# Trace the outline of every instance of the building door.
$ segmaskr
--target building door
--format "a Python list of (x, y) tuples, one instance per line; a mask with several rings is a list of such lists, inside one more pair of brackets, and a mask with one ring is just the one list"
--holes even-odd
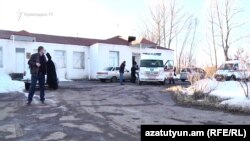
[(14, 73), (24, 73), (25, 69), (25, 49), (23, 48), (16, 48), (16, 72)]
[(56, 68), (57, 76), (59, 80), (60, 82), (60, 80), (63, 81), (61, 80), (66, 79), (66, 73), (67, 69), (65, 68), (67, 68), (66, 59), (66, 51), (60, 50), (55, 50), (54, 53), (54, 61)]
[(140, 54), (138, 53), (133, 53), (132, 56), (132, 65), (134, 61), (136, 62), (139, 67), (140, 65)]

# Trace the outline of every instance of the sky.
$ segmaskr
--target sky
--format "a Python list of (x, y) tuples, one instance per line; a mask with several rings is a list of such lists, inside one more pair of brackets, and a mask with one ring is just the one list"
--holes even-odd
[[(92, 38), (103, 38), (103, 39), (115, 36), (119, 34), (125, 36), (131, 35), (138, 36), (139, 30), (139, 26), (141, 25), (141, 21), (147, 17), (149, 8), (156, 0), (52, 0), (0, 0), (0, 29), (17, 30), (15, 31), (26, 30), (30, 32), (37, 33), (53, 34), (57, 35), (76, 36)], [(184, 4), (190, 6), (184, 6), (190, 11), (194, 11), (202, 5), (202, 0), (182, 0)], [(195, 3), (193, 4), (186, 1), (188, 1)]]
[[(34, 33), (50, 34), (55, 35), (69, 36), (91, 38), (106, 39), (117, 35), (121, 35), (125, 37), (130, 36), (135, 36), (139, 38), (139, 35), (143, 19), (148, 18), (149, 16), (149, 8), (161, 0), (0, 0), (0, 29), (19, 31), (24, 30)], [(205, 39), (205, 35), (207, 31), (207, 13), (209, 4), (211, 0), (177, 0), (177, 3), (184, 8), (184, 12), (195, 16), (198, 20), (197, 34), (200, 41), (197, 53), (198, 55), (204, 53), (202, 50), (206, 47)], [(236, 0), (236, 6), (244, 10), (238, 20), (243, 20), (247, 21), (250, 14), (250, 0)], [(249, 24), (243, 27), (234, 34), (238, 37), (247, 35), (250, 30)], [(245, 47), (250, 43), (244, 39), (237, 43), (237, 46), (243, 46)], [(223, 57), (219, 56), (222, 61)]]

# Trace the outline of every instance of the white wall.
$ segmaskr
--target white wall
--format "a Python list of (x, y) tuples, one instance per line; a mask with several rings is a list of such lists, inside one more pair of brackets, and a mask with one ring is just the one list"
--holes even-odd
[[(12, 40), (0, 39), (0, 47), (3, 47), (3, 68), (0, 68), (0, 72), (1, 71), (8, 73), (15, 73), (15, 64), (17, 63), (15, 57), (15, 48), (25, 48), (25, 57), (27, 52), (28, 53), (34, 53), (34, 49), (35, 50), (40, 46), (44, 46), (47, 52), (51, 54), (53, 61), (54, 51), (57, 50), (62, 50), (66, 51), (66, 62), (65, 75), (63, 74), (64, 72), (57, 70), (58, 75), (65, 76), (66, 79), (84, 79), (88, 77), (88, 63), (87, 63), (89, 55), (88, 51), (89, 47), (84, 46), (72, 45), (58, 44), (50, 43), (34, 42), (30, 42), (16, 41), (15, 40), (14, 45)], [(73, 66), (73, 53), (74, 51), (79, 52), (84, 52), (85, 54), (85, 60), (84, 58), (85, 64), (85, 68), (83, 69), (74, 69)], [(26, 58), (25, 67), (28, 68), (27, 62), (29, 60)]]
[(119, 65), (124, 61), (126, 61), (126, 69), (130, 70), (130, 69), (132, 66), (132, 53), (128, 46), (118, 45), (105, 44), (101, 43), (98, 43), (90, 47), (91, 69), (91, 79), (96, 79), (96, 74), (97, 72), (102, 70), (106, 67), (109, 67), (109, 53), (110, 51), (114, 51), (119, 52)]
[[(102, 70), (106, 67), (109, 67), (109, 52), (111, 51), (115, 51), (119, 52), (119, 64), (120, 64), (124, 61), (126, 61), (126, 69), (130, 70), (132, 66), (132, 54), (135, 53), (140, 53), (140, 48), (138, 47), (125, 46), (121, 45), (101, 44), (99, 43), (90, 47), (91, 68), (91, 79), (96, 79), (96, 74), (97, 72)], [(169, 60), (174, 60), (174, 52), (170, 50), (164, 50), (158, 49), (146, 48), (141, 50), (143, 54), (144, 53), (162, 53), (162, 54), (164, 58), (164, 63), (165, 63)]]
[(99, 67), (99, 61), (101, 64), (99, 57), (99, 44), (95, 44), (93, 45), (89, 48), (90, 62), (89, 67), (90, 65), (89, 73), (90, 71), (90, 78), (92, 79), (96, 79), (96, 74), (99, 68), (98, 65)]
[[(63, 77), (63, 76), (67, 79), (87, 79), (90, 74), (90, 79), (96, 79), (96, 73), (104, 68), (109, 66), (109, 51), (115, 51), (119, 52), (119, 65), (122, 61), (126, 61), (126, 69), (130, 70), (132, 66), (132, 53), (140, 53), (140, 47), (135, 47), (119, 45), (115, 45), (98, 43), (93, 45), (89, 47), (85, 46), (71, 45), (59, 44), (49, 43), (35, 42), (31, 42), (15, 41), (14, 44), (12, 40), (0, 39), (0, 45), (3, 49), (3, 68), (0, 68), (0, 72), (15, 73), (16, 63), (15, 52), (15, 48), (25, 48), (25, 53), (32, 53), (40, 46), (44, 46), (47, 52), (51, 54), (53, 61), (54, 51), (57, 50), (61, 50), (66, 51), (66, 69), (56, 69), (59, 76)], [(73, 51), (80, 52), (85, 52), (85, 57), (84, 59), (85, 63), (85, 69), (73, 69)], [(164, 59), (164, 63), (168, 60), (173, 60), (174, 56), (173, 51), (156, 49), (146, 48), (147, 49), (142, 49), (142, 53), (147, 52), (161, 53), (165, 56)], [(27, 62), (28, 60), (26, 58), (25, 67), (28, 68)]]

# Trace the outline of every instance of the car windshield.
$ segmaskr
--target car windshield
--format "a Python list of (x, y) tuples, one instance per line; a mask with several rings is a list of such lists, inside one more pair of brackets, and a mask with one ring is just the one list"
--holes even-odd
[(104, 69), (106, 71), (110, 71), (114, 68), (112, 67), (108, 67)]
[(226, 63), (228, 64), (222, 64), (219, 68), (219, 70), (233, 70), (234, 64), (230, 63)]
[(141, 62), (140, 66), (143, 67), (163, 67), (163, 60), (141, 60)]

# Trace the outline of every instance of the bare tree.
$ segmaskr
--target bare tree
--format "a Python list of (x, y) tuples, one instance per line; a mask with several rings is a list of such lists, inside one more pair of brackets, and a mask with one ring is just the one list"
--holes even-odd
[[(247, 64), (250, 64), (248, 63), (249, 61), (249, 56), (247, 52), (245, 52), (243, 48), (238, 48), (235, 55), (233, 56), (238, 60), (240, 60), (241, 64), (244, 64), (239, 66), (242, 68), (238, 68), (242, 71), (239, 71), (240, 75), (239, 73), (241, 80), (240, 79), (239, 83), (242, 89), (243, 90), (246, 97), (246, 98), (250, 98), (249, 97), (250, 90), (248, 85), (249, 77), (250, 76), (249, 71), (250, 71)], [(247, 67), (242, 67), (245, 66)]]
[(188, 65), (191, 66), (192, 65), (192, 61), (195, 61), (193, 60), (194, 58), (194, 54), (196, 49), (195, 46), (196, 48), (195, 44), (196, 34), (197, 24), (197, 20), (195, 17), (194, 22), (194, 27), (192, 28), (193, 30), (192, 39), (191, 40), (190, 47), (188, 55)]
[[(215, 68), (219, 67), (218, 66), (217, 51), (216, 43), (215, 39), (216, 37), (215, 36), (215, 32), (214, 23), (215, 25), (214, 20), (215, 20), (214, 17), (215, 19), (214, 14), (212, 8), (210, 8), (209, 17), (210, 19), (209, 20), (211, 28), (211, 33), (212, 41), (213, 53), (210, 54), (212, 55), (213, 54), (215, 64)], [(209, 47), (210, 49), (210, 46)], [(212, 56), (211, 57), (212, 59)]]
[[(150, 16), (148, 20), (145, 20), (148, 22), (144, 22), (146, 29), (143, 29), (142, 34), (140, 34), (144, 37), (149, 39), (150, 38), (155, 40), (151, 40), (162, 46), (169, 48), (171, 48), (172, 43), (173, 41), (180, 32), (185, 28), (185, 24), (184, 24), (187, 19), (187, 17), (182, 10), (182, 7), (178, 7), (176, 3), (176, 0), (161, 0), (159, 4), (152, 8), (151, 6), (150, 11)], [(154, 36), (154, 38), (151, 37)]]
[[(187, 24), (187, 27), (183, 35), (182, 39), (180, 48), (177, 47), (175, 48), (178, 48), (179, 52), (177, 54), (178, 58), (177, 56), (177, 65), (178, 73), (182, 67), (185, 66), (190, 65), (191, 61), (189, 61), (189, 57), (192, 56), (193, 58), (193, 52), (194, 50), (191, 51), (192, 48), (193, 50), (195, 37), (196, 28), (197, 27), (193, 28), (193, 20), (191, 16), (185, 23), (186, 26)], [(192, 31), (192, 29), (194, 29), (193, 38), (191, 38), (192, 40), (190, 46), (191, 46), (190, 50), (187, 50), (187, 45), (189, 42), (190, 37), (193, 37), (189, 35)], [(195, 25), (196, 27), (196, 22)]]
[[(210, 18), (212, 26), (211, 26), (213, 37), (215, 37), (215, 31), (219, 31), (217, 33), (219, 36), (220, 43), (218, 45), (223, 48), (224, 57), (226, 61), (230, 59), (228, 53), (229, 49), (234, 41), (232, 41), (232, 31), (241, 26), (243, 24), (239, 24), (235, 22), (235, 19), (241, 11), (234, 8), (234, 4), (233, 4), (232, 0), (225, 0), (219, 4), (218, 1), (219, 0), (216, 0), (215, 7), (215, 13), (211, 13), (212, 16)], [(213, 45), (215, 48), (215, 39), (213, 39)], [(215, 14), (215, 18), (213, 15), (213, 14)], [(219, 30), (215, 29), (215, 25), (217, 29)]]

